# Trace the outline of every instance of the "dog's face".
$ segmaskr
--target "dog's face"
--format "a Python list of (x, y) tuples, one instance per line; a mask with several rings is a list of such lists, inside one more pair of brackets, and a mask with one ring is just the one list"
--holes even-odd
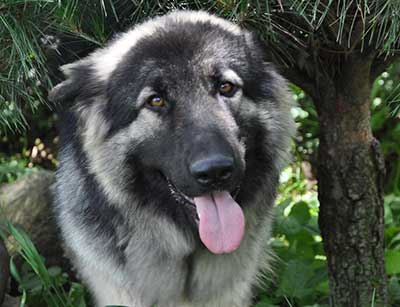
[(243, 36), (236, 36), (210, 24), (202, 23), (187, 27), (183, 23), (171, 29), (160, 29), (157, 33), (138, 42), (114, 71), (108, 89), (109, 103), (104, 114), (109, 114), (111, 123), (110, 134), (116, 136), (135, 121), (143, 118), (150, 132), (144, 140), (132, 139), (128, 152), (135, 165), (139, 164), (149, 170), (158, 172), (180, 191), (189, 197), (199, 196), (217, 190), (234, 191), (239, 185), (245, 170), (244, 153), (244, 137), (238, 125), (240, 115), (239, 110), (243, 100), (245, 88), (244, 78), (248, 77), (246, 57), (246, 50), (237, 47), (245, 44)]
[[(285, 83), (264, 60), (263, 51), (250, 34), (225, 21), (203, 13), (188, 12), (184, 13), (174, 13), (145, 24), (117, 39), (109, 47), (65, 68), (68, 79), (56, 87), (51, 94), (53, 101), (74, 100), (73, 109), (79, 120), (80, 141), (88, 159), (90, 172), (96, 176), (101, 186), (112, 202), (125, 204), (130, 195), (142, 195), (142, 202), (159, 200), (159, 205), (171, 210), (192, 210), (196, 207), (202, 241), (213, 253), (229, 252), (237, 248), (243, 235), (244, 221), (241, 208), (263, 184), (276, 181), (278, 172), (291, 132), (291, 123), (288, 111)], [(223, 239), (223, 232), (233, 233), (230, 239)]]

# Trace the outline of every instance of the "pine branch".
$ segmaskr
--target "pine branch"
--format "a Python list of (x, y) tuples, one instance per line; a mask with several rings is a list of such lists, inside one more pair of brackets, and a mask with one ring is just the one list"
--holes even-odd
[[(86, 54), (78, 49), (84, 46), (84, 50), (90, 50), (97, 46), (102, 46), (114, 33), (122, 31), (147, 18), (162, 14), (174, 9), (202, 9), (238, 23), (259, 33), (267, 43), (273, 54), (274, 61), (288, 78), (310, 93), (315, 93), (315, 83), (319, 79), (313, 77), (318, 71), (334, 75), (341, 66), (335, 65), (319, 67), (321, 63), (340, 63), (342, 56), (361, 52), (379, 55), (374, 63), (371, 75), (372, 80), (381, 73), (388, 64), (392, 63), (393, 52), (400, 49), (400, 8), (398, 0), (356, 0), (336, 1), (328, 0), (310, 1), (288, 0), (221, 0), (217, 1), (205, 0), (171, 1), (146, 0), (101, 0), (85, 1), (81, 0), (59, 1), (37, 0), (3, 0), (0, 6), (0, 70), (1, 78), (14, 81), (14, 86), (10, 87), (9, 83), (0, 81), (0, 129), (20, 129), (25, 125), (23, 117), (24, 112), (32, 112), (37, 106), (37, 101), (45, 102), (45, 92), (51, 85), (49, 74), (48, 45), (43, 43), (43, 37), (68, 38), (65, 42), (72, 45), (55, 50), (60, 54), (60, 62)], [(54, 47), (50, 41), (50, 48)]]

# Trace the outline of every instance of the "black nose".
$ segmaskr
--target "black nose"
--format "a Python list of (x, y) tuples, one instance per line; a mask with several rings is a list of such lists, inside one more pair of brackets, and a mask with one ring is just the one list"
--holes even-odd
[(234, 160), (232, 157), (220, 155), (215, 155), (204, 159), (198, 160), (194, 162), (190, 165), (190, 171), (192, 175), (200, 184), (209, 186), (221, 184), (225, 182), (231, 178), (234, 168)]

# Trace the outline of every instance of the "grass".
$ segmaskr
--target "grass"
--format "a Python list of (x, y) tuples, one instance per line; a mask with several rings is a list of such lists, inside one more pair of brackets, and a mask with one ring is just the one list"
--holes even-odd
[(18, 246), (17, 250), (24, 262), (20, 272), (14, 262), (14, 257), (11, 257), (10, 264), (10, 271), (11, 275), (19, 285), (19, 290), (21, 293), (21, 307), (26, 305), (33, 306), (70, 307), (86, 307), (86, 289), (80, 284), (70, 280), (68, 274), (64, 272), (58, 267), (54, 267), (46, 268), (45, 261), (36, 248), (27, 234), (23, 229), (8, 222), (5, 222), (0, 233), (1, 237), (5, 240), (13, 238)]

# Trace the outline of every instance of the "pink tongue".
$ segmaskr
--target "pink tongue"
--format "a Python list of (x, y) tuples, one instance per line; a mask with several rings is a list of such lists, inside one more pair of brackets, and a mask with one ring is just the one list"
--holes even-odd
[(206, 247), (212, 252), (217, 254), (228, 253), (232, 252), (238, 248), (244, 235), (245, 221), (243, 212), (240, 206), (236, 203), (228, 192), (222, 191), (224, 192), (214, 192), (211, 194), (193, 198), (195, 203), (198, 215), (200, 220), (199, 225), (199, 230), (200, 238)]

